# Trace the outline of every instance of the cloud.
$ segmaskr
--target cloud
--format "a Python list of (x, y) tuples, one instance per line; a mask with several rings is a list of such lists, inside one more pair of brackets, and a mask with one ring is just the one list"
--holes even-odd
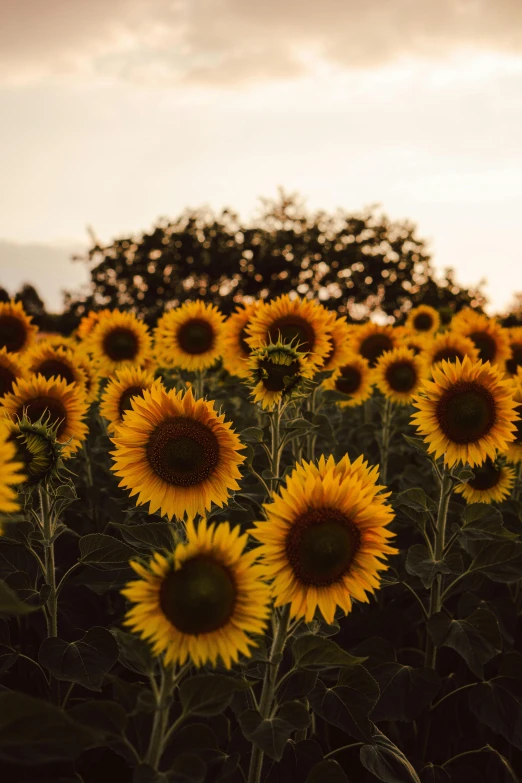
[(491, 50), (522, 54), (522, 3), (518, 0), (369, 0), (365, 4), (357, 0), (265, 0), (261, 3), (250, 0), (109, 0), (3, 0), (0, 33), (0, 81), (6, 84), (33, 83), (54, 78), (109, 78), (161, 84), (184, 83), (211, 85), (233, 85), (255, 80), (289, 79), (306, 72), (312, 62), (322, 61), (344, 68), (375, 67), (404, 56), (443, 57), (459, 49)]

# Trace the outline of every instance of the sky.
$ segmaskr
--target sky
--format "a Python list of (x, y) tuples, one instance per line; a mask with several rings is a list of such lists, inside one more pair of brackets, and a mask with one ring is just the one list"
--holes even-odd
[(88, 266), (71, 258), (89, 247), (89, 226), (101, 242), (148, 229), (160, 215), (174, 217), (187, 207), (233, 208), (247, 221), (255, 215), (261, 197), (276, 197), (278, 187), (301, 193), (309, 208), (359, 210), (376, 203), (393, 219), (411, 219), (429, 244), (436, 270), (454, 267), (458, 282), (470, 286), (485, 278), (490, 312), (503, 312), (522, 288), (522, 256), (519, 237), (522, 211), (522, 2), (515, 0), (291, 0), (44, 0), (0, 0), (0, 284), (13, 293), (23, 281), (35, 284), (50, 309), (60, 310), (63, 290), (87, 285)]

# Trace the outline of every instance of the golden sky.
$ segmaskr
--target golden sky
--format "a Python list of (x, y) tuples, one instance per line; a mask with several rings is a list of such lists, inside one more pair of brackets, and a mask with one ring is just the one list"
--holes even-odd
[(0, 0), (0, 263), (0, 283), (14, 291), (22, 280), (34, 281), (52, 308), (60, 307), (62, 287), (75, 287), (87, 279), (85, 269), (68, 261), (70, 253), (86, 246), (86, 226), (90, 224), (104, 242), (121, 233), (147, 229), (159, 215), (175, 215), (187, 206), (234, 207), (245, 219), (255, 214), (258, 196), (274, 196), (278, 186), (301, 192), (310, 208), (357, 210), (376, 202), (393, 218), (411, 218), (430, 243), (436, 267), (453, 266), (461, 283), (471, 284), (485, 277), (493, 311), (507, 307), (515, 290), (522, 290), (522, 263), (518, 237), (522, 203), (522, 0), (323, 0), (109, 0)]

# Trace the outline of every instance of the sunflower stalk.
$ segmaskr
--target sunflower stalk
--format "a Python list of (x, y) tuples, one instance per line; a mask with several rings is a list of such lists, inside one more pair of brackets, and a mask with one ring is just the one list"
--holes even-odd
[(379, 443), (380, 447), (380, 480), (385, 485), (387, 484), (388, 474), (388, 463), (390, 442), (392, 431), (391, 426), (393, 414), (393, 403), (387, 398), (385, 398), (382, 409), (381, 426), (381, 434)]
[(157, 771), (164, 750), (172, 693), (175, 681), (175, 667), (171, 665), (167, 666), (163, 665), (161, 668), (161, 679), (160, 686), (155, 690), (156, 702), (156, 710), (154, 716), (152, 729), (148, 749), (144, 760)]
[(271, 438), (271, 443), (270, 456), (272, 477), (270, 483), (272, 493), (276, 491), (279, 477), (281, 450), (282, 450), (280, 433), (281, 415), (281, 404), (279, 403), (274, 409), (270, 416)]
[[(259, 711), (263, 719), (267, 719), (271, 714), (277, 682), (277, 676), (285, 645), (288, 635), (288, 628), (290, 612), (290, 604), (286, 604), (279, 613), (276, 609), (274, 615), (274, 633), (268, 663), (265, 671), (261, 695), (259, 703)], [(260, 783), (264, 753), (258, 746), (254, 746), (252, 752), (247, 783)]]
[(57, 630), (57, 595), (55, 562), (54, 539), (53, 539), (55, 527), (49, 499), (49, 491), (47, 486), (39, 486), (40, 510), (40, 520), (43, 538), (45, 571), (44, 577), (50, 588), (50, 592), (46, 605), (47, 633), (48, 637), (55, 637), (58, 635)]

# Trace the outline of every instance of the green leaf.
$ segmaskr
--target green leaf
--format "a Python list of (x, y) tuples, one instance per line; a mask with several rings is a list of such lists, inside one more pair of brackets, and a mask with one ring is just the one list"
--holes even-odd
[(308, 727), (310, 720), (310, 716), (308, 710), (303, 703), (296, 701), (293, 701), (283, 704), (278, 712), (277, 717), (287, 723), (290, 727), (301, 731)]
[(240, 439), (245, 443), (259, 443), (263, 442), (264, 438), (264, 434), (262, 429), (258, 427), (253, 426), (245, 429), (240, 433)]
[(314, 671), (319, 671), (326, 668), (339, 667), (354, 667), (364, 662), (365, 658), (359, 658), (349, 654), (333, 641), (329, 639), (311, 634), (304, 634), (296, 639), (292, 647), (293, 656), (297, 667)]
[(199, 674), (191, 677), (183, 682), (180, 688), (180, 698), (184, 715), (210, 716), (219, 714), (229, 705), (233, 695), (237, 691), (250, 690), (251, 683), (245, 680), (218, 674)]
[(261, 715), (257, 710), (251, 709), (243, 712), (239, 715), (238, 720), (243, 734), (247, 740), (263, 751), (266, 755), (278, 762), (282, 758), (286, 743), (294, 730), (292, 726), (279, 717), (263, 719)]
[(93, 627), (78, 641), (70, 643), (56, 637), (52, 637), (43, 641), (39, 653), (39, 663), (46, 668), (58, 680), (77, 683), (91, 690), (99, 691), (106, 675), (118, 660), (118, 646), (113, 636), (107, 629), (100, 627)]
[(206, 724), (200, 723), (194, 723), (180, 729), (176, 732), (171, 741), (169, 746), (171, 754), (177, 755), (194, 752), (201, 754), (210, 751), (217, 751), (217, 740), (212, 730)]
[(112, 739), (117, 739), (123, 735), (127, 722), (127, 714), (124, 708), (119, 704), (113, 701), (103, 700), (98, 701), (88, 700), (74, 706), (66, 712), (77, 723), (89, 728), (92, 732), (100, 735), (100, 742), (104, 743)]
[(396, 662), (390, 662), (373, 669), (372, 673), (378, 682), (382, 694), (372, 714), (373, 721), (414, 721), (432, 701), (440, 689), (441, 681), (437, 673), (428, 668), (415, 669), (409, 666), (404, 666)]
[(496, 616), (489, 610), (482, 608), (477, 608), (472, 614), (463, 619), (452, 619), (443, 612), (439, 612), (431, 617), (427, 626), (434, 643), (438, 647), (444, 646), (449, 647), (459, 653), (464, 659), (473, 673), (479, 678), (483, 678), (483, 665), (502, 651), (502, 640), (498, 622)]
[(317, 672), (306, 670), (293, 671), (288, 677), (278, 692), (278, 700), (282, 705), (286, 702), (301, 698), (307, 695), (315, 686), (317, 679)]
[(314, 766), (307, 777), (305, 783), (348, 783), (348, 779), (341, 767), (335, 760), (323, 760)]
[(104, 534), (88, 534), (80, 539), (79, 543), (80, 555), (80, 559), (84, 564), (93, 566), (102, 569), (111, 569), (121, 567), (136, 556), (136, 551), (127, 544), (114, 537)]
[(422, 439), (409, 436), (403, 434), (403, 438), (408, 444), (411, 447), (424, 456), (428, 456), (428, 448), (426, 443)]
[(61, 709), (41, 699), (37, 699), (20, 692), (6, 691), (0, 693), (0, 759), (7, 762), (28, 765), (37, 765), (60, 761), (74, 760), (95, 743), (96, 738), (88, 728), (77, 723)]
[(9, 670), (14, 664), (17, 660), (19, 656), (18, 652), (8, 645), (0, 643), (0, 674), (5, 672)]
[(420, 779), (415, 770), (401, 750), (387, 737), (374, 726), (373, 742), (362, 747), (360, 751), (360, 759), (363, 766), (379, 780), (385, 783), (421, 783)]
[(397, 508), (401, 506), (406, 506), (416, 511), (422, 512), (427, 510), (433, 503), (427, 496), (423, 489), (419, 488), (410, 488), (397, 494), (393, 500), (393, 506)]
[(327, 688), (323, 682), (319, 681), (309, 696), (310, 705), (314, 711), (327, 722), (347, 732), (357, 739), (370, 740), (372, 723), (367, 718), (377, 702), (379, 695), (379, 689), (377, 683), (363, 667), (359, 667), (342, 670), (338, 686)]
[(504, 657), (499, 675), (486, 682), (478, 684), (469, 691), (469, 705), (471, 710), (479, 720), (497, 734), (501, 734), (510, 744), (522, 751), (522, 657), (518, 654), (509, 654)]
[(517, 534), (511, 533), (508, 529), (504, 527), (502, 516), (499, 511), (488, 504), (482, 503), (477, 503), (466, 506), (462, 515), (463, 523), (461, 530), (461, 534), (468, 540), (514, 540), (518, 538)]
[(157, 664), (157, 660), (152, 654), (150, 646), (147, 642), (141, 639), (137, 634), (129, 633), (114, 627), (111, 631), (117, 642), (119, 650), (119, 660), (122, 665), (138, 674), (145, 674), (147, 675), (155, 670)]
[(283, 422), (282, 428), (287, 431), (292, 430), (297, 430), (299, 435), (304, 434), (309, 431), (315, 428), (316, 426), (306, 419), (302, 417), (287, 421)]
[(157, 551), (171, 551), (175, 548), (174, 530), (174, 526), (166, 522), (148, 522), (140, 524), (129, 525), (113, 522), (111, 522), (111, 525), (118, 528), (126, 542), (131, 546), (136, 548)]
[(493, 581), (503, 583), (511, 583), (517, 581), (522, 575), (522, 544), (516, 543), (511, 541), (491, 544), (486, 543), (480, 550), (469, 567), (470, 573), (480, 573)]
[(168, 777), (169, 783), (203, 783), (205, 778), (207, 769), (205, 764), (199, 756), (193, 753), (184, 753), (175, 759), (170, 768)]
[(417, 544), (411, 547), (408, 551), (405, 567), (407, 572), (420, 578), (425, 588), (430, 588), (437, 574), (458, 574), (463, 572), (463, 562), (461, 556), (455, 552), (448, 555), (443, 559), (439, 560), (434, 559), (425, 545)]
[(437, 766), (429, 763), (420, 771), (420, 776), (422, 783), (451, 783), (451, 778), (450, 776), (443, 767)]
[(0, 614), (11, 616), (19, 616), (28, 614), (34, 611), (39, 607), (36, 606), (31, 606), (21, 601), (17, 595), (4, 581), (0, 581)]

